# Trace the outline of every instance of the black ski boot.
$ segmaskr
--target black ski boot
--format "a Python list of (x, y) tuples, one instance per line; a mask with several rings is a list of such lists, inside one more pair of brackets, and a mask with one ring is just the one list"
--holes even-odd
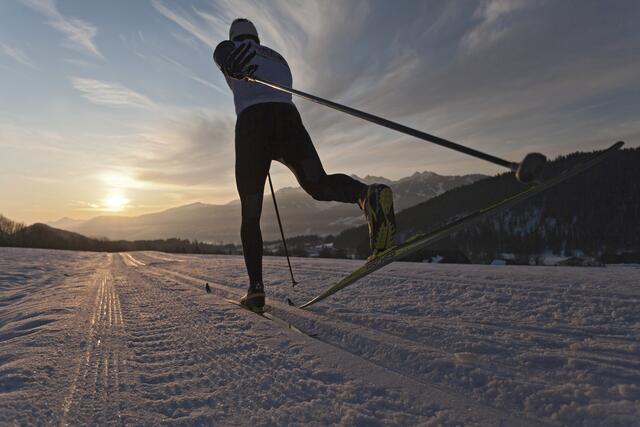
[(265, 304), (265, 296), (264, 287), (262, 283), (259, 283), (250, 285), (246, 295), (242, 297), (239, 301), (245, 307), (252, 311), (259, 312), (263, 312)]
[(392, 190), (387, 186), (383, 184), (375, 184), (368, 186), (366, 195), (359, 202), (360, 206), (364, 212), (368, 223), (369, 229), (370, 244), (372, 253), (367, 260), (371, 260), (390, 248), (391, 248), (395, 231), (395, 219)]

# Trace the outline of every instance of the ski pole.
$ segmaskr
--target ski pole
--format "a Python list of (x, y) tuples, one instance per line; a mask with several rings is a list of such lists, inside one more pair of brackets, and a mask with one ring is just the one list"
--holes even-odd
[(323, 105), (382, 126), (468, 155), (499, 165), (515, 172), (518, 180), (524, 183), (532, 182), (538, 178), (546, 162), (546, 157), (539, 153), (530, 153), (519, 163), (509, 161), (456, 143), (403, 125), (378, 116), (321, 98), (289, 87), (254, 76), (247, 76), (246, 80), (262, 84), (271, 88), (298, 96), (313, 102)]
[(294, 274), (293, 273), (287, 246), (285, 236), (284, 234), (278, 207), (274, 190), (272, 183), (271, 177), (268, 171), (268, 179), (273, 201), (278, 223), (280, 231), (284, 249), (287, 260), (289, 270), (291, 275), (292, 287), (294, 287), (297, 283), (294, 278)]

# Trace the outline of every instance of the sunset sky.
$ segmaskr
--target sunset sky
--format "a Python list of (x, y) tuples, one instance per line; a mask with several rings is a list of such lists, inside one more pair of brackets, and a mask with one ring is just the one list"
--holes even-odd
[[(137, 215), (193, 202), (223, 203), (236, 199), (233, 150), (234, 109), (231, 94), (211, 58), (214, 47), (227, 36), (230, 22), (238, 16), (254, 21), (264, 44), (282, 52), (292, 68), (295, 87), (518, 162), (530, 150), (551, 155), (604, 147), (619, 139), (636, 148), (640, 141), (640, 1), (405, 1), (192, 1), (103, 1), (3, 0), (0, 4), (0, 213), (20, 222), (50, 221), (65, 216), (82, 219), (104, 214)], [(400, 178), (425, 169), (443, 174), (497, 173), (499, 168), (305, 101), (295, 100), (327, 171)], [(272, 168), (275, 187), (296, 185), (292, 173), (277, 163)]]

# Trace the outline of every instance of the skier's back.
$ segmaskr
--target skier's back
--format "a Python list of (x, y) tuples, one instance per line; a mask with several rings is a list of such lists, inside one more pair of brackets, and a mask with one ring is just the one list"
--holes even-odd
[(286, 60), (274, 50), (260, 44), (257, 31), (251, 22), (245, 19), (237, 19), (231, 24), (229, 40), (221, 42), (215, 49), (214, 60), (224, 74), (233, 93), (237, 117), (235, 142), (236, 160), (236, 182), (241, 201), (242, 216), (241, 235), (244, 255), (250, 281), (249, 290), (241, 302), (250, 308), (258, 309), (264, 306), (264, 288), (262, 278), (262, 240), (260, 221), (265, 180), (272, 160), (277, 160), (290, 168), (305, 191), (317, 200), (356, 203), (364, 210), (369, 226), (372, 258), (391, 246), (395, 227), (392, 194), (388, 186), (377, 184), (368, 186), (344, 174), (327, 175), (290, 95), (243, 79), (258, 70), (261, 77), (286, 86), (292, 86), (292, 75)]

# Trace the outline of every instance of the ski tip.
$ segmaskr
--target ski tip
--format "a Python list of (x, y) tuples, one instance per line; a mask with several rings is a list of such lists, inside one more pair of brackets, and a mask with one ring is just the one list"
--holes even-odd
[(291, 299), (287, 297), (286, 300), (287, 304), (290, 306), (296, 306), (296, 305)]

